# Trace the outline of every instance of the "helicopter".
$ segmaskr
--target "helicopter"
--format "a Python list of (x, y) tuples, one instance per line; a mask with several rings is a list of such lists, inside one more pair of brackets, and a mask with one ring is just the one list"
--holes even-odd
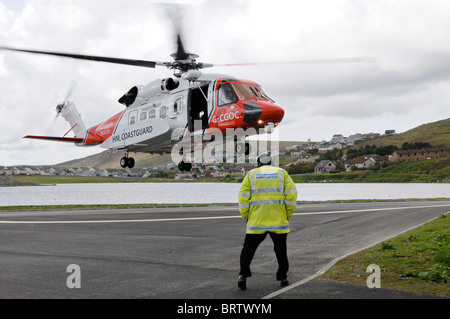
[[(244, 140), (234, 137), (235, 151), (246, 155), (250, 154), (250, 145), (245, 138), (253, 134), (272, 133), (284, 118), (285, 110), (268, 96), (260, 84), (250, 80), (239, 79), (232, 76), (220, 74), (204, 74), (200, 70), (217, 66), (235, 66), (268, 64), (270, 63), (216, 64), (197, 62), (199, 55), (187, 52), (184, 48), (180, 33), (177, 33), (177, 51), (171, 55), (173, 61), (166, 62), (128, 59), (37, 50), (22, 49), (4, 46), (0, 46), (0, 50), (36, 54), (126, 65), (148, 68), (165, 67), (174, 71), (173, 76), (154, 80), (145, 85), (135, 85), (117, 100), (125, 109), (100, 123), (88, 128), (84, 123), (74, 103), (69, 100), (70, 93), (64, 101), (56, 106), (57, 116), (61, 115), (70, 124), (70, 129), (62, 136), (27, 135), (23, 138), (72, 143), (81, 147), (98, 146), (115, 151), (124, 151), (124, 155), (120, 160), (120, 167), (125, 168), (132, 168), (136, 165), (134, 158), (128, 155), (132, 152), (141, 152), (163, 154), (170, 153), (180, 141), (184, 141), (184, 147), (178, 148), (181, 155), (187, 149), (186, 144), (192, 143), (192, 137), (201, 136), (203, 141), (212, 141), (218, 131), (223, 133), (231, 129), (246, 130)], [(349, 63), (370, 61), (370, 58), (355, 58), (324, 59), (277, 62), (275, 64), (299, 63), (303, 64), (318, 63)], [(177, 166), (182, 171), (192, 170), (193, 159), (183, 155)], [(67, 136), (72, 131), (73, 137)]]

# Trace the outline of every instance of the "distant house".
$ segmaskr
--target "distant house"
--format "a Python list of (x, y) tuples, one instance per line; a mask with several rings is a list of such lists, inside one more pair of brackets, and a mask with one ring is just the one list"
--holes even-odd
[(315, 154), (306, 153), (304, 154), (299, 156), (298, 164), (299, 163), (312, 163), (317, 160), (320, 156), (321, 155)]
[(53, 167), (49, 167), (51, 168), (46, 168), (41, 170), (41, 175), (47, 176), (52, 175), (54, 175), (56, 171)]
[(227, 175), (231, 175), (229, 176), (236, 177), (241, 176), (241, 170), (239, 168), (235, 167), (231, 168), (228, 168), (223, 170), (223, 174), (226, 176)]
[(353, 166), (359, 169), (367, 168), (371, 167), (375, 165), (375, 160), (374, 160), (371, 158), (360, 158), (358, 159), (354, 159), (348, 160), (345, 164), (345, 169), (347, 172), (351, 170)]
[(341, 134), (335, 134), (330, 141), (330, 145), (331, 144), (341, 143), (342, 144), (347, 142), (346, 138)]
[(243, 166), (240, 168), (241, 172), (241, 176), (244, 176), (245, 177), (247, 173), (251, 170), (255, 168), (255, 166)]
[(375, 162), (376, 163), (377, 163), (385, 161), (389, 161), (389, 155), (382, 156), (376, 155), (371, 157)]
[(449, 157), (450, 155), (450, 147), (438, 147), (434, 148), (413, 149), (409, 150), (395, 150), (392, 156), (391, 161), (396, 162), (411, 162), (430, 159)]
[(350, 135), (347, 139), (347, 144), (348, 146), (352, 146), (356, 143), (355, 142), (363, 140), (362, 134), (360, 133), (355, 133), (357, 134)]
[(385, 130), (385, 135), (391, 135), (395, 134), (395, 130)]
[(329, 173), (334, 170), (336, 169), (336, 164), (333, 162), (329, 160), (321, 160), (314, 168), (314, 173), (316, 174), (320, 174)]
[(128, 173), (126, 169), (107, 169), (102, 172), (102, 175), (105, 177), (125, 177), (129, 174)]
[(203, 175), (206, 177), (219, 177), (223, 176), (223, 174), (220, 170), (216, 170), (212, 169), (210, 170), (203, 170)]
[(297, 151), (291, 152), (291, 157), (301, 156), (302, 155), (308, 153), (304, 150), (299, 150), (301, 151)]
[(346, 144), (340, 143), (331, 143), (322, 145), (318, 148), (319, 152), (321, 151), (324, 152), (333, 151), (331, 150), (337, 149), (341, 150), (345, 148), (346, 148)]
[(26, 167), (25, 169), (26, 175), (40, 175), (40, 170), (36, 168), (32, 167)]
[(133, 168), (128, 170), (127, 169), (128, 175), (128, 176), (133, 177), (142, 177), (147, 173), (147, 169), (143, 168)]

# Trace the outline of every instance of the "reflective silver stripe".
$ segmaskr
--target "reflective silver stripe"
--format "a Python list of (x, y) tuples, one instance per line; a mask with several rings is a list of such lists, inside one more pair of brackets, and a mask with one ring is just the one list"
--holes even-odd
[(277, 204), (284, 205), (285, 203), (285, 201), (283, 200), (261, 200), (257, 201), (251, 201), (250, 206), (256, 205), (273, 204)]
[(257, 189), (251, 190), (251, 194), (258, 193), (269, 193), (274, 192), (283, 193), (283, 190), (279, 188), (265, 188), (261, 189)]
[(296, 206), (296, 202), (294, 201), (285, 201), (285, 204), (288, 205)]
[(284, 194), (288, 195), (289, 194), (293, 194), (297, 193), (297, 190), (295, 189), (291, 189), (293, 190), (288, 190), (284, 191)]
[(247, 230), (282, 230), (291, 228), (288, 226), (290, 225), (284, 225), (282, 226), (247, 226)]
[(250, 204), (250, 203), (246, 204), (239, 204), (239, 209), (249, 208)]
[(250, 180), (252, 188), (253, 190), (255, 187), (254, 172), (252, 169), (249, 173)]
[(252, 194), (249, 192), (239, 192), (239, 196), (242, 197), (248, 197)]
[(284, 189), (284, 178), (283, 169), (279, 168), (279, 187), (280, 189)]
[(257, 173), (255, 174), (256, 180), (274, 180), (278, 179), (278, 173)]

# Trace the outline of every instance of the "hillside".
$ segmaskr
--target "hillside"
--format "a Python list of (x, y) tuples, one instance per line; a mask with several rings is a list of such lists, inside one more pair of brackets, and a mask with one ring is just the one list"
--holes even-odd
[(366, 145), (370, 145), (374, 144), (378, 146), (385, 145), (394, 145), (399, 147), (406, 142), (427, 142), (434, 146), (443, 146), (450, 147), (450, 118), (447, 119), (422, 125), (402, 133), (388, 136), (382, 136), (371, 140), (356, 144), (355, 147), (360, 147)]
[[(448, 119), (422, 125), (400, 134), (388, 136), (382, 136), (371, 140), (356, 144), (353, 148), (358, 148), (365, 145), (370, 145), (374, 144), (378, 146), (385, 145), (395, 145), (399, 147), (406, 142), (427, 142), (434, 146), (442, 145), (450, 147), (450, 118)], [(113, 168), (120, 168), (119, 161), (124, 154), (123, 150), (113, 153), (110, 149), (97, 154), (80, 159), (62, 163), (57, 165), (63, 167), (95, 167), (100, 169)], [(143, 153), (131, 153), (131, 156), (135, 158), (136, 162), (136, 168), (152, 167), (156, 166), (165, 165), (172, 162), (170, 154), (164, 155), (154, 155)], [(279, 144), (280, 149), (293, 145), (299, 145), (307, 142), (291, 141), (280, 141)]]
[[(119, 162), (120, 158), (124, 156), (124, 151), (119, 151), (114, 153), (110, 150), (107, 150), (100, 153), (83, 158), (62, 163), (61, 163), (56, 166), (65, 167), (93, 167), (101, 169), (121, 169)], [(166, 155), (162, 155), (141, 153), (130, 153), (131, 156), (135, 158), (136, 162), (136, 168), (152, 167), (155, 166), (165, 165), (171, 162), (170, 154)]]
[[(65, 162), (63, 163), (57, 164), (57, 166), (70, 168), (71, 167), (93, 167), (101, 169), (120, 169), (119, 159), (124, 156), (124, 151), (118, 151), (114, 153), (110, 150), (108, 150), (83, 158)], [(162, 155), (142, 153), (129, 153), (135, 159), (136, 163), (135, 168), (145, 168), (166, 165), (172, 162), (170, 154)], [(279, 147), (284, 148), (293, 145), (299, 145), (306, 142), (290, 141), (279, 142)]]

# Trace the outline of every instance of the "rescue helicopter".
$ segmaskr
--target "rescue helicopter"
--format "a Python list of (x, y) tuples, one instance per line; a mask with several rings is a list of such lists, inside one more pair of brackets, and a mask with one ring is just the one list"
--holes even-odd
[[(128, 155), (132, 152), (160, 153), (159, 154), (170, 153), (174, 145), (184, 138), (197, 135), (204, 137), (213, 131), (224, 132), (228, 129), (242, 129), (255, 128), (255, 134), (270, 133), (281, 123), (285, 114), (284, 109), (268, 96), (260, 84), (250, 80), (239, 79), (229, 75), (201, 73), (202, 69), (217, 66), (235, 66), (265, 64), (261, 63), (229, 64), (215, 64), (198, 62), (199, 55), (187, 52), (184, 48), (180, 33), (176, 33), (177, 50), (171, 56), (174, 60), (167, 62), (128, 59), (16, 48), (0, 46), (0, 50), (19, 52), (127, 65), (147, 68), (164, 67), (174, 71), (173, 76), (154, 80), (145, 85), (135, 85), (119, 98), (118, 102), (124, 105), (124, 110), (89, 128), (85, 125), (74, 103), (68, 100), (69, 95), (65, 101), (56, 106), (56, 113), (64, 118), (70, 125), (70, 130), (62, 136), (27, 135), (23, 138), (73, 143), (79, 147), (98, 146), (116, 151), (123, 151), (124, 155), (120, 160), (121, 167), (134, 168), (135, 160)], [(367, 61), (371, 58), (342, 58), (340, 59), (305, 60), (285, 62), (280, 63), (350, 63)], [(236, 152), (244, 152), (249, 155), (249, 142), (236, 143)], [(178, 164), (178, 169), (188, 171), (192, 169), (192, 163), (184, 158)], [(175, 131), (180, 132), (177, 139), (172, 137)], [(73, 136), (67, 136), (72, 132)]]

